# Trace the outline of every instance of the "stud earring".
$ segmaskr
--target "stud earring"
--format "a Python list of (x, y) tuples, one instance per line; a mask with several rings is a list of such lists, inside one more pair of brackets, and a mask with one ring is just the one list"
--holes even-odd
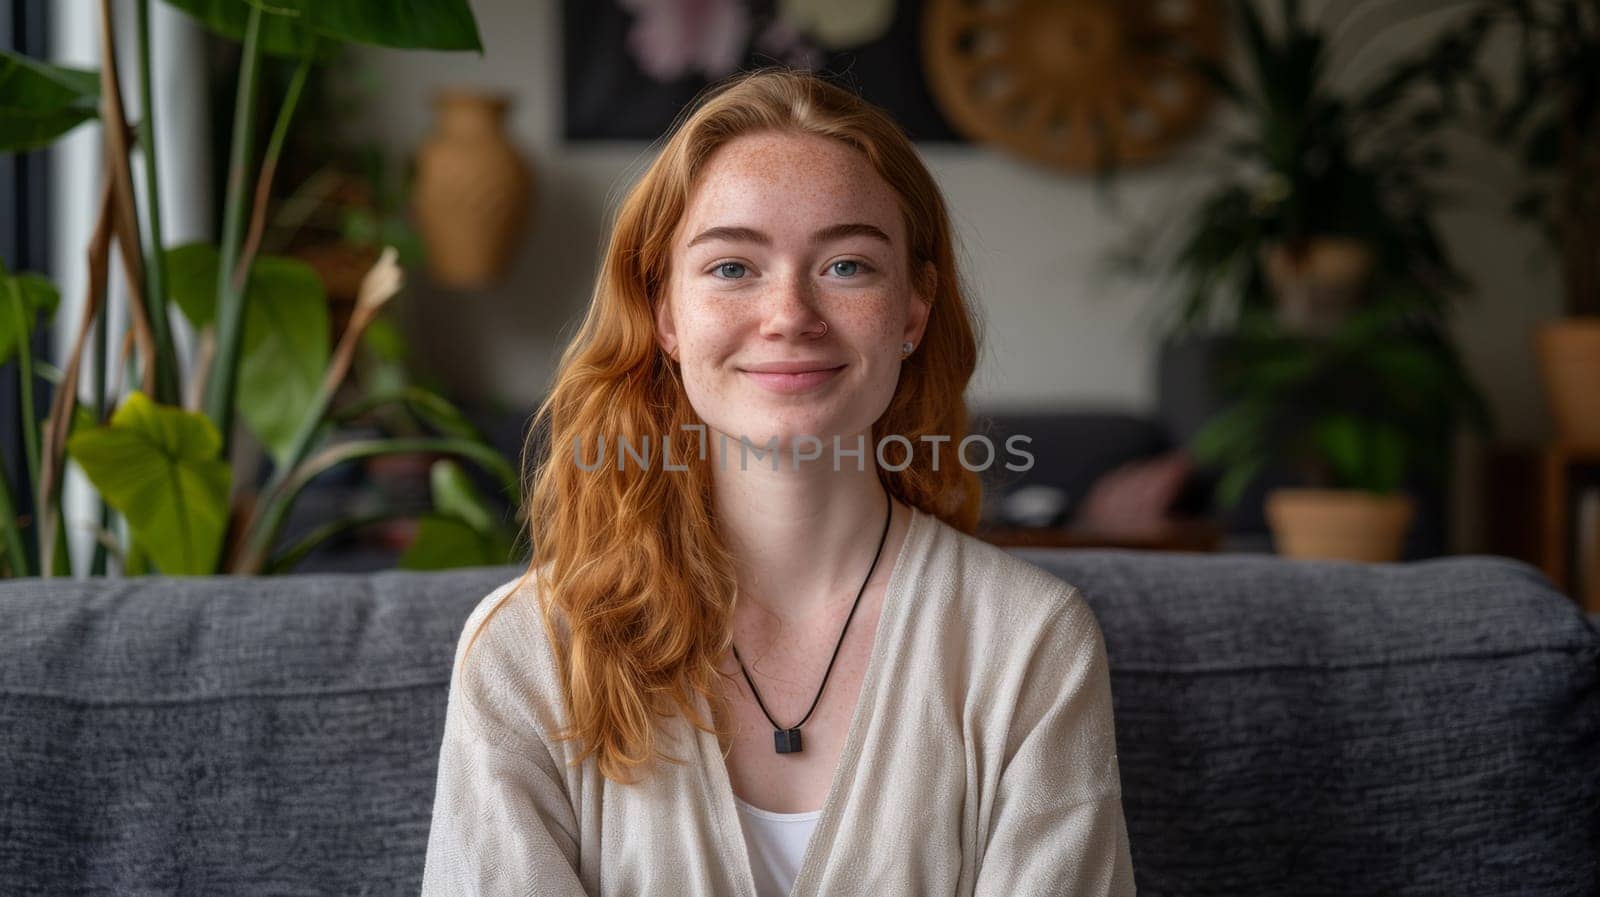
[(910, 341), (906, 341), (902, 343), (902, 358), (909, 357), (914, 348), (914, 344)]

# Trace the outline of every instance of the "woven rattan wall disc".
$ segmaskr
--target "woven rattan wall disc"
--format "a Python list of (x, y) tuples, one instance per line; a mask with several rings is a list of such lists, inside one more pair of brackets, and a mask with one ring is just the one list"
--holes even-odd
[(1074, 171), (1092, 170), (1108, 149), (1122, 165), (1159, 158), (1203, 121), (1212, 99), (1208, 83), (1183, 64), (1189, 58), (1220, 58), (1224, 29), (1215, 0), (930, 0), (925, 15), (923, 41), (926, 76), (935, 98), (952, 125), (972, 139), (995, 144), (1039, 163)]

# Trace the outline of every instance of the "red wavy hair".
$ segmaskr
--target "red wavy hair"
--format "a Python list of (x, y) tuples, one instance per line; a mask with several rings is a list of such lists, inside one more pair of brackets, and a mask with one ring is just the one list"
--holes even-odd
[[(656, 719), (680, 714), (699, 730), (717, 734), (726, 756), (731, 741), (723, 685), (718, 663), (732, 645), (731, 619), (737, 589), (735, 569), (713, 513), (710, 463), (695, 461), (700, 435), (681, 426), (704, 425), (689, 403), (677, 371), (655, 340), (654, 310), (665, 297), (672, 239), (704, 163), (719, 146), (741, 135), (764, 131), (795, 132), (832, 138), (858, 150), (897, 194), (908, 238), (908, 271), (932, 270), (930, 315), (919, 350), (904, 361), (896, 392), (872, 431), (872, 444), (887, 434), (905, 435), (917, 450), (905, 470), (878, 472), (890, 494), (968, 533), (977, 525), (981, 495), (978, 476), (948, 456), (969, 425), (964, 393), (978, 359), (978, 323), (964, 298), (953, 251), (950, 221), (941, 193), (905, 134), (886, 113), (845, 89), (807, 72), (768, 68), (737, 75), (709, 88), (681, 114), (657, 156), (619, 207), (587, 316), (561, 357), (552, 389), (538, 409), (523, 452), (524, 471), (537, 443), (543, 444), (523, 507), (532, 556), (522, 581), (535, 577), (545, 628), (556, 650), (571, 725), (555, 737), (582, 745), (575, 765), (594, 755), (605, 778), (631, 785), (654, 757), (685, 762), (656, 751)], [(565, 454), (580, 436), (584, 446), (625, 438), (637, 448), (648, 434), (653, 445), (669, 437), (674, 460), (691, 469), (662, 476), (624, 464), (582, 469)], [(937, 471), (923, 434), (951, 436)], [(710, 721), (696, 711), (696, 693), (713, 709)]]

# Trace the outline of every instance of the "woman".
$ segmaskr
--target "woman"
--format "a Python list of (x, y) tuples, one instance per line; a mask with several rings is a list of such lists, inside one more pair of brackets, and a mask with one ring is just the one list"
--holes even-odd
[(620, 208), (591, 307), (535, 420), (550, 434), (527, 505), (533, 556), (528, 573), (486, 595), (466, 624), (455, 656), (423, 894), (656, 895), (1128, 895), (1134, 888), (1120, 795), (1107, 665), (1098, 623), (1077, 589), (969, 535), (978, 513), (981, 447), (966, 446), (964, 390), (976, 364), (977, 340), (953, 259), (950, 222), (937, 187), (905, 137), (882, 111), (809, 74), (764, 69), (720, 84), (683, 119)]

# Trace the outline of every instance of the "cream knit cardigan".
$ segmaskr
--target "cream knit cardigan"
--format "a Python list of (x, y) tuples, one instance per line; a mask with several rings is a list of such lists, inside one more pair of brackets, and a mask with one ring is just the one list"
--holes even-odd
[[(916, 508), (891, 574), (870, 659), (842, 755), (791, 893), (797, 897), (968, 895), (995, 897), (1133, 895), (1135, 889), (1122, 804), (1107, 661), (1098, 620), (1075, 587)], [(663, 750), (690, 762), (657, 764), (654, 776), (631, 788), (600, 777), (593, 758), (570, 768), (576, 746), (549, 738), (565, 720), (553, 649), (540, 622), (531, 578), (519, 593), (509, 581), (482, 599), (463, 628), (449, 695), (423, 879), (422, 897), (464, 895), (757, 897), (730, 781), (716, 738), (674, 718)], [(461, 651), (492, 607), (508, 601), (478, 637), (466, 668)]]

